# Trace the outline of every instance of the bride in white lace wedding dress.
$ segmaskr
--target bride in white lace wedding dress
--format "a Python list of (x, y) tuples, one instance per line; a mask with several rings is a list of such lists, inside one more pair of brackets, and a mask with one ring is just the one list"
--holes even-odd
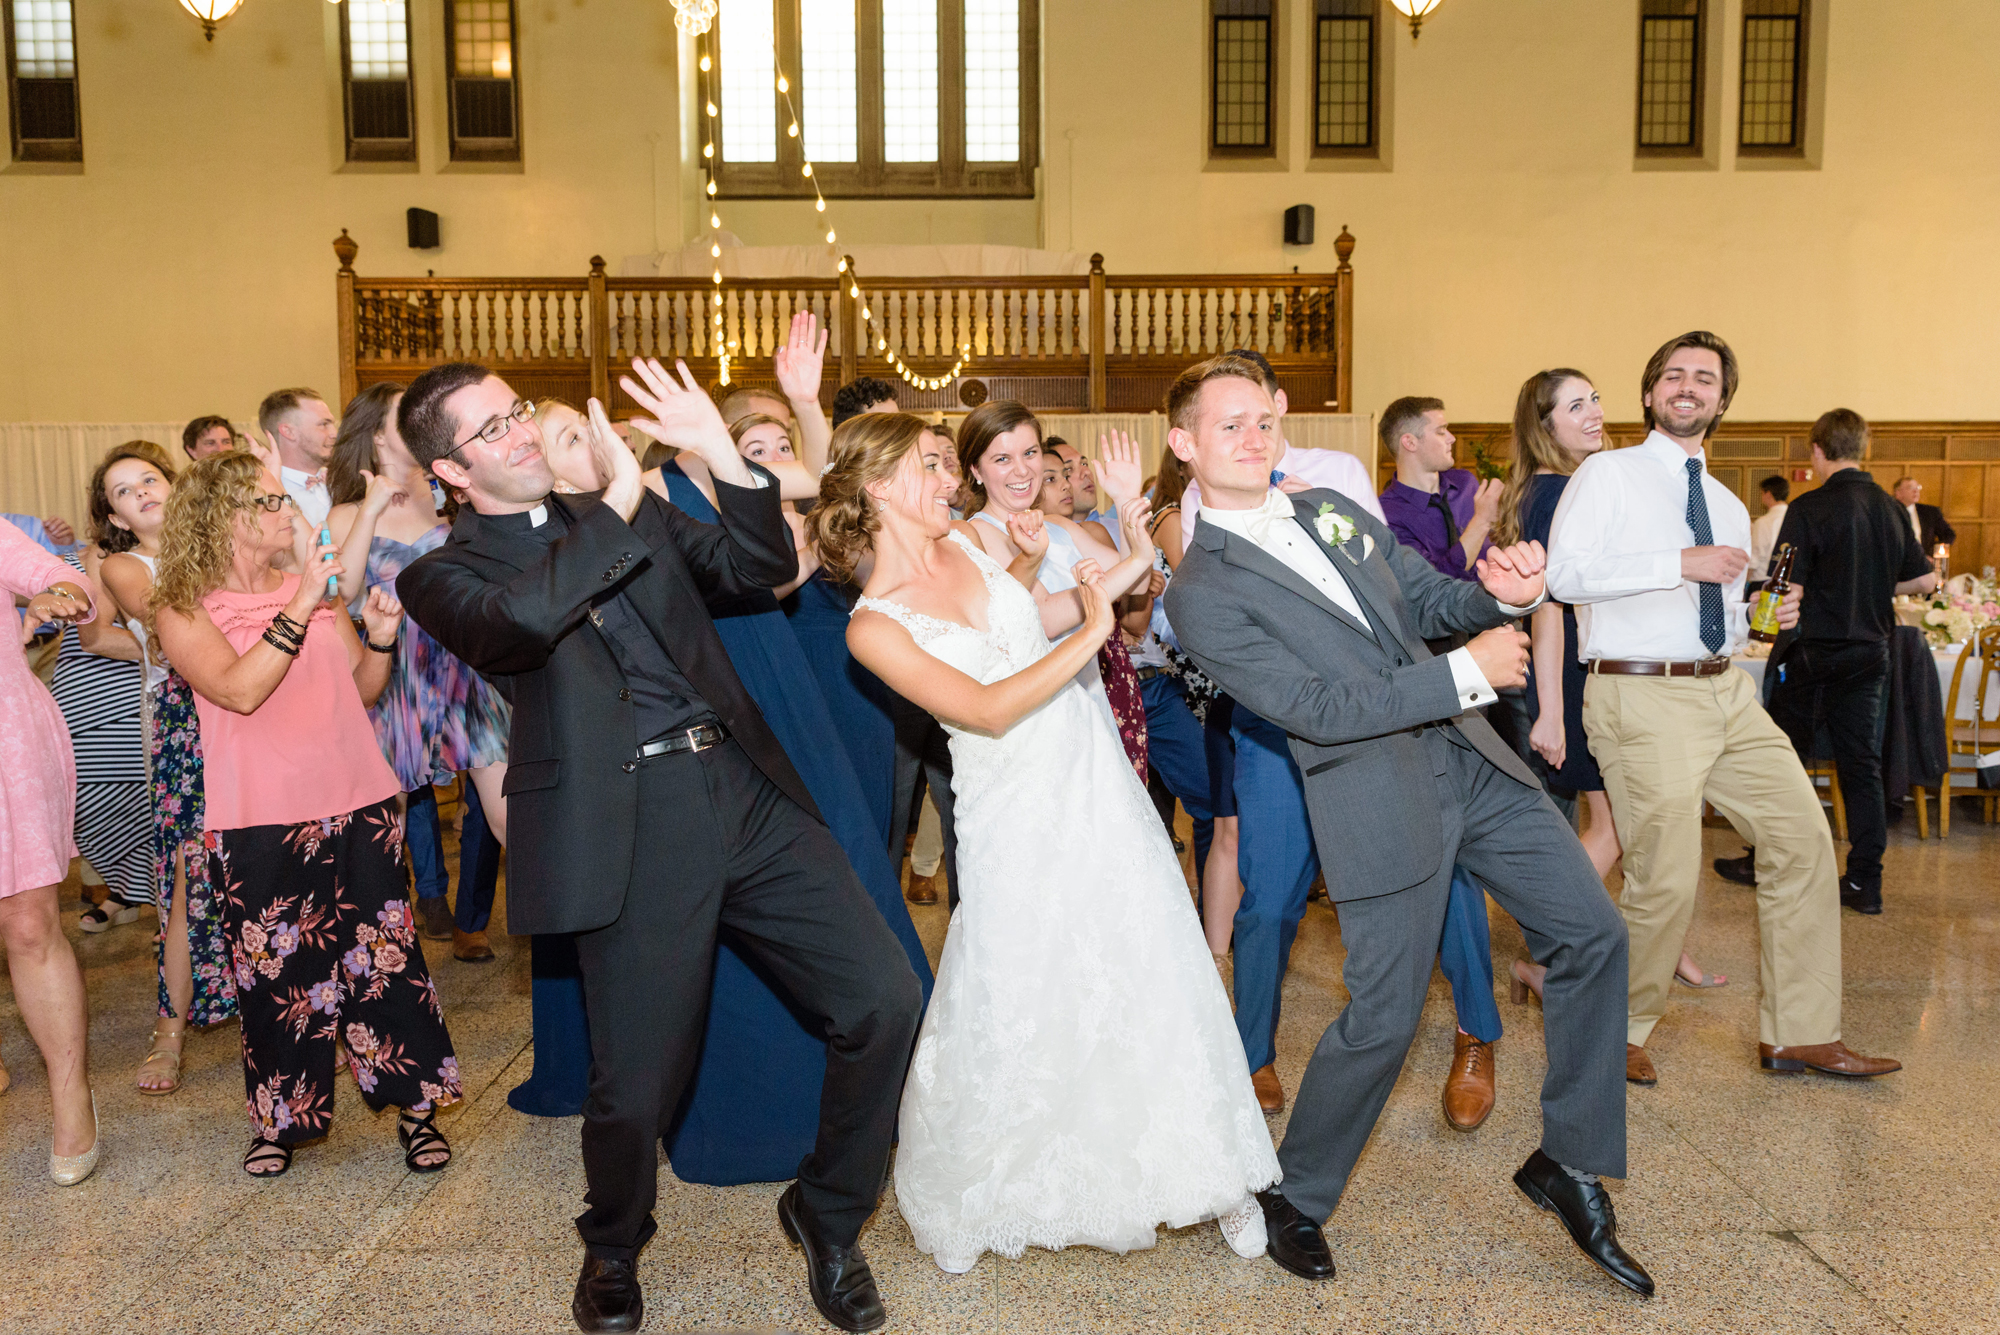
[[(822, 557), (838, 570), (872, 555), (873, 567), (847, 636), (855, 656), (897, 691), (940, 717), (951, 735), (960, 893), (903, 1097), (895, 1175), (897, 1202), (919, 1248), (954, 1274), (971, 1269), (981, 1255), (1083, 1244), (1120, 1252), (1153, 1246), (1157, 1226), (1181, 1227), (1214, 1217), (1240, 1255), (1264, 1253), (1264, 1218), (1253, 1195), (1280, 1175), (1229, 1007), (1172, 849), (1107, 713), (1072, 680), (1110, 631), (1112, 613), (1090, 562), (1082, 563), (1078, 593), (1041, 611), (1029, 590), (950, 524), (948, 500), (955, 483), (917, 419), (878, 415), (842, 426), (812, 520)], [(1009, 518), (1017, 545), (1037, 554), (1047, 543), (1034, 513)], [(1052, 650), (1042, 617), (1066, 613), (1085, 624)]]

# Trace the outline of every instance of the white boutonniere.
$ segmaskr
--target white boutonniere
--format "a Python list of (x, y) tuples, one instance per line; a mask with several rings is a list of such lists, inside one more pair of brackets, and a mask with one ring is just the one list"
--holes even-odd
[(1330, 546), (1339, 547), (1351, 539), (1355, 531), (1354, 525), (1351, 519), (1336, 512), (1331, 503), (1323, 503), (1319, 508), (1314, 524), (1319, 537)]
[(1363, 534), (1361, 554), (1357, 558), (1347, 546), (1357, 532), (1352, 519), (1336, 512), (1330, 503), (1323, 503), (1313, 524), (1321, 539), (1353, 564), (1359, 565), (1371, 556), (1374, 544), (1372, 537)]

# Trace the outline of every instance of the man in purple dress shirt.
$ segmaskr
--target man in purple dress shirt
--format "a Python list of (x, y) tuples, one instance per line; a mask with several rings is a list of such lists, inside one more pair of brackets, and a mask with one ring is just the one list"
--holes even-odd
[[(1394, 400), (1379, 421), (1379, 439), (1396, 464), (1397, 476), (1381, 493), (1382, 512), (1399, 542), (1418, 551), (1435, 569), (1455, 579), (1476, 580), (1474, 562), (1484, 552), (1501, 497), (1500, 480), (1478, 481), (1470, 471), (1453, 467), (1455, 439), (1448, 429), (1441, 399), (1411, 396)], [(1451, 985), (1458, 1022), (1454, 1058), (1443, 1092), (1444, 1115), (1455, 1129), (1470, 1131), (1482, 1123), (1495, 1104), (1493, 1044), (1501, 1037), (1501, 1022), (1493, 997), (1490, 938), (1484, 890), (1461, 869), (1454, 869), (1439, 953), (1440, 966)], [(1488, 717), (1511, 745), (1514, 739), (1504, 727), (1507, 698)], [(1444, 652), (1456, 644), (1433, 644), (1433, 651)]]
[(1453, 467), (1455, 439), (1448, 429), (1441, 399), (1414, 396), (1397, 399), (1384, 411), (1379, 428), (1382, 444), (1395, 463), (1397, 476), (1380, 495), (1385, 519), (1400, 542), (1419, 551), (1436, 569), (1457, 579), (1474, 580), (1473, 562), (1482, 554), (1498, 511), (1503, 484), (1499, 479), (1477, 480), (1469, 470)]

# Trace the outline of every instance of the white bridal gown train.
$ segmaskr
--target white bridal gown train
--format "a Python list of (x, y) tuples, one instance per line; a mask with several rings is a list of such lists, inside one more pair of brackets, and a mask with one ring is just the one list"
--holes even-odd
[[(903, 1097), (895, 1175), (896, 1200), (919, 1248), (954, 1274), (971, 1269), (984, 1251), (1018, 1258), (1030, 1244), (1053, 1249), (1080, 1244), (1121, 1252), (1153, 1246), (1157, 1226), (1181, 1227), (1214, 1217), (1240, 1255), (1261, 1256), (1266, 1240), (1261, 1211), (1251, 1194), (1281, 1176), (1228, 1003), (1170, 844), (1106, 711), (1073, 681), (999, 737), (950, 728), (961, 903), (953, 917)], [(1050, 651), (1033, 598), (975, 544), (953, 533), (986, 579), (988, 631), (925, 616), (893, 602), (862, 597), (857, 605), (893, 617), (929, 654), (986, 684), (1018, 672)]]

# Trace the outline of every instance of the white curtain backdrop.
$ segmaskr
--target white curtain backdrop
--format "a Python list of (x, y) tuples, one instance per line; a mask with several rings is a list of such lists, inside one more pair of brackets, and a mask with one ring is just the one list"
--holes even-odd
[[(1162, 412), (1135, 414), (1091, 414), (1037, 413), (1045, 435), (1059, 436), (1089, 456), (1097, 455), (1099, 435), (1114, 429), (1126, 432), (1139, 444), (1146, 472), (1153, 473), (1166, 446), (1167, 420)], [(1372, 414), (1292, 414), (1283, 419), (1283, 431), (1289, 443), (1298, 448), (1338, 449), (1354, 455), (1368, 467), (1371, 478), (1376, 474), (1376, 445)], [(964, 414), (950, 414), (945, 420), (955, 429)]]
[(181, 433), (186, 423), (0, 423), (0, 512), (28, 514), (38, 517), (57, 515), (67, 520), (83, 539), (89, 512), (84, 491), (99, 460), (109, 448), (135, 439), (150, 441), (165, 448), (178, 467), (186, 462), (181, 450)]

